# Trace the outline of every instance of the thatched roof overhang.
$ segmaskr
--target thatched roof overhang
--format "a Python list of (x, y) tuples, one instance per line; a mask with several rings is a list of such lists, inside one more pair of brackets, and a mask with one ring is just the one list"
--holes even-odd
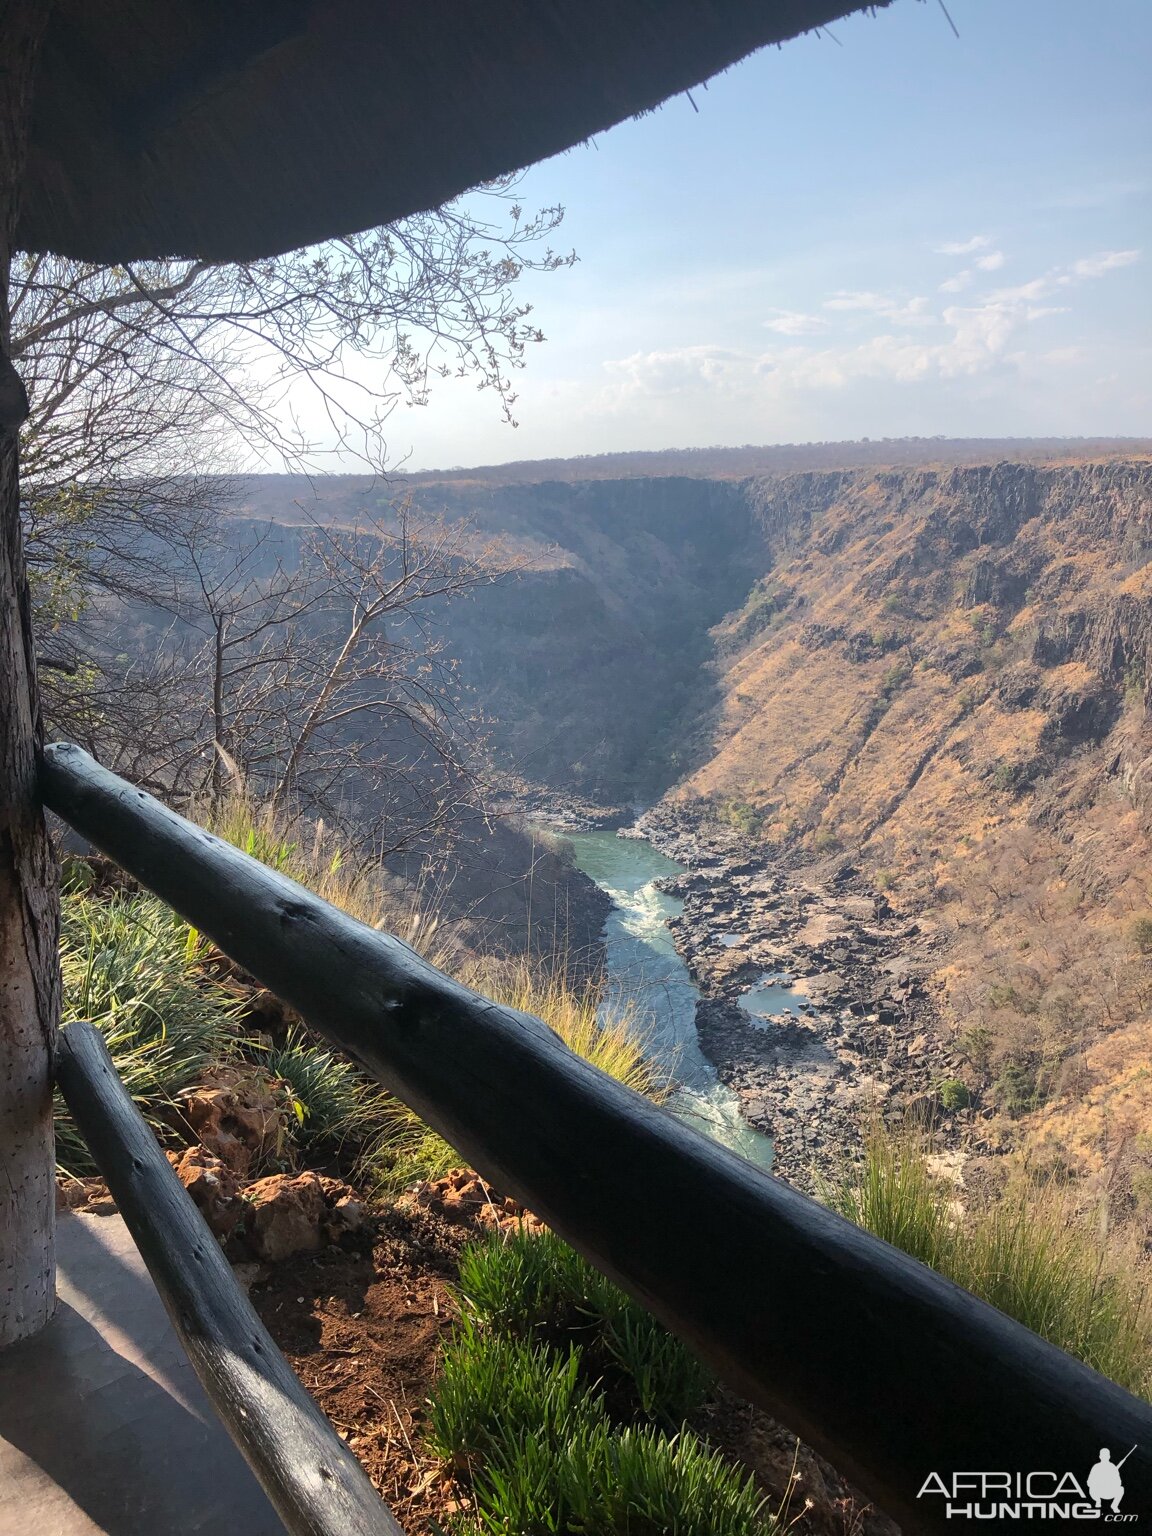
[(756, 49), (870, 7), (844, 0), (240, 0), (56, 0), (41, 56), (17, 244), (104, 263), (178, 254), (226, 261), (253, 258), (385, 223), (444, 202), (467, 188), (555, 153), (703, 81)]

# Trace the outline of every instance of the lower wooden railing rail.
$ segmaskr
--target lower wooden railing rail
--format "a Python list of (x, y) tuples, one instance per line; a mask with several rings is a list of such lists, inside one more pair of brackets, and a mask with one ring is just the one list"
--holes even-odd
[(399, 940), (364, 926), (182, 818), (100, 767), (76, 746), (47, 748), (42, 767), (43, 797), (55, 812), (170, 905), (423, 1117), (496, 1187), (522, 1201), (690, 1344), (732, 1386), (794, 1430), (911, 1532), (957, 1530), (937, 1486), (951, 1486), (952, 1473), (988, 1474), (1068, 1473), (1083, 1485), (1103, 1445), (1122, 1455), (1134, 1442), (1142, 1448), (1125, 1466), (1125, 1510), (1152, 1511), (1152, 1408), (919, 1263), (789, 1188), (575, 1057), (542, 1022), (477, 994), (441, 973)]
[(216, 1411), (258, 1479), (290, 1536), (404, 1536), (357, 1460), (299, 1382), (240, 1287), (218, 1243), (175, 1174), (116, 1073), (100, 1032), (91, 1024), (75, 1023), (61, 1032), (56, 1080), (156, 1285), (177, 1334)]

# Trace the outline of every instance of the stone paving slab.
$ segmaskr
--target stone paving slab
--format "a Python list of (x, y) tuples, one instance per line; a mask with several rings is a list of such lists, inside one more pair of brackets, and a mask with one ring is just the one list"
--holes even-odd
[(58, 1228), (58, 1312), (39, 1336), (0, 1352), (0, 1536), (233, 1536), (284, 1536), (284, 1527), (208, 1404), (121, 1217), (61, 1213)]

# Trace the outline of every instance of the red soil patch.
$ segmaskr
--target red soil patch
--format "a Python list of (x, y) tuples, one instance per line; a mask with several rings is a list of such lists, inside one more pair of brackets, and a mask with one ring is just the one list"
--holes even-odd
[(313, 1397), (346, 1439), (406, 1531), (424, 1533), (465, 1507), (459, 1491), (441, 1473), (440, 1464), (421, 1449), (426, 1402), (438, 1373), (441, 1350), (455, 1310), (447, 1288), (455, 1276), (457, 1255), (468, 1235), (426, 1212), (384, 1212), (371, 1251), (351, 1252), (331, 1247), (316, 1255), (302, 1256), (275, 1265), (266, 1283), (254, 1285), (250, 1297), (268, 1329)]
[[(456, 1174), (425, 1188), (382, 1216), (371, 1251), (351, 1252), (335, 1248), (275, 1265), (267, 1282), (254, 1286), (251, 1297), (267, 1327), (317, 1402), (348, 1442), (410, 1536), (426, 1536), (468, 1505), (466, 1493), (450, 1481), (422, 1445), (427, 1405), (455, 1310), (450, 1293), (460, 1249), (483, 1229), (516, 1216), (473, 1175)], [(768, 1417), (721, 1387), (694, 1421), (696, 1431), (755, 1475), (794, 1536), (897, 1536), (896, 1527), (857, 1498), (829, 1466)]]

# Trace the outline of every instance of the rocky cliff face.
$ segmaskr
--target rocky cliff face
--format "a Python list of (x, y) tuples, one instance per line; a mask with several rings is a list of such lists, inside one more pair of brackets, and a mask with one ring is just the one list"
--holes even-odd
[(939, 974), (944, 1012), (967, 1054), (973, 1087), (1010, 1114), (1035, 1116), (1052, 1141), (1052, 1158), (1115, 1164), (1118, 1148), (1144, 1168), (1152, 1119), (1134, 1089), (1151, 1056), (1144, 1018), (1149, 999), (1151, 806), (1147, 784), (1152, 738), (1147, 712), (1152, 655), (1152, 465), (1116, 461), (1055, 468), (1009, 464), (938, 471), (796, 477), (747, 489), (769, 554), (769, 569), (714, 633), (721, 704), (706, 727), (710, 755), (671, 797), (831, 867), (847, 858), (862, 865), (894, 902), (927, 918), (947, 944)]
[(768, 555), (743, 484), (672, 478), (455, 490), (437, 486), (419, 495), (427, 511), (466, 517), (473, 525), (508, 542), (521, 563), (519, 572), (451, 608), (445, 616), (447, 638), (473, 696), (491, 723), (492, 743), (499, 760), (535, 779), (613, 802), (660, 793), (686, 766), (684, 742), (692, 720), (706, 713), (715, 696), (715, 680), (707, 667), (711, 646), (709, 632), (745, 595)]
[(1036, 1122), (1055, 1162), (1134, 1164), (1133, 1188), (1152, 1187), (1152, 1116), (1136, 1086), (1152, 1059), (1152, 1029), (1143, 1023), (1152, 992), (1152, 806), (1147, 705), (1152, 672), (1152, 463), (1117, 459), (1094, 463), (811, 473), (725, 484), (663, 480), (493, 490), (470, 510), (491, 530), (510, 523), (530, 557), (518, 579), (451, 620), (467, 675), (492, 716), (499, 749), (536, 778), (617, 799), (669, 784), (668, 803), (831, 874), (848, 861), (936, 937), (940, 1010), (979, 1102)]
[(772, 569), (716, 631), (723, 699), (709, 761), (688, 784), (689, 791), (740, 799), (770, 836), (792, 838), (818, 834), (882, 852), (885, 836), (912, 810), (910, 799), (951, 801), (937, 780), (962, 770), (969, 783), (1016, 794), (1057, 772), (1076, 748), (1103, 742), (1152, 675), (1152, 466), (1110, 463), (1055, 469), (1018, 465), (877, 475), (805, 476), (749, 489)]
[(848, 864), (933, 936), (941, 1010), (979, 1102), (1036, 1120), (1056, 1162), (1133, 1164), (1131, 1188), (1152, 1191), (1152, 1111), (1140, 1077), (1152, 1068), (1152, 881), (1152, 730), (1146, 714), (1152, 680), (1152, 460), (1109, 457), (1100, 461), (818, 470), (760, 479), (658, 478), (552, 483), (418, 485), (413, 495), (422, 511), (462, 518), (505, 541), (521, 559), (519, 573), (445, 614), (446, 638), (486, 716), (496, 756), (557, 793), (576, 789), (612, 802), (661, 793), (677, 814), (725, 823), (766, 856), (808, 860), (816, 880)]

